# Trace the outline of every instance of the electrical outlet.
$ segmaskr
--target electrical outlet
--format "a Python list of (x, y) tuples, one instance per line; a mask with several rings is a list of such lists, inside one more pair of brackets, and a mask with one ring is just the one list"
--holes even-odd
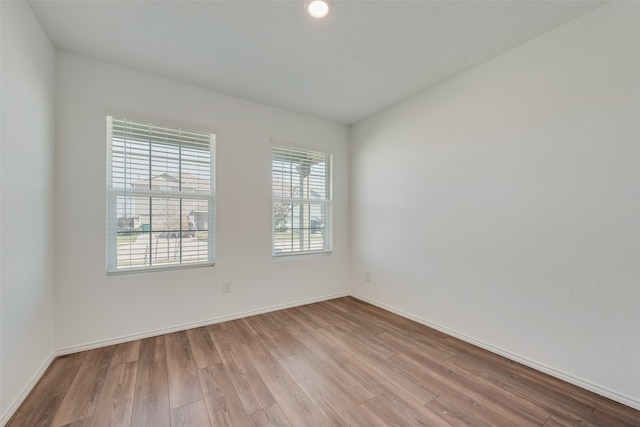
[(231, 281), (229, 280), (224, 280), (223, 283), (222, 290), (223, 288), (223, 293), (230, 293), (231, 291)]
[(366, 273), (365, 271), (365, 281), (367, 282), (371, 282), (371, 272), (367, 271)]

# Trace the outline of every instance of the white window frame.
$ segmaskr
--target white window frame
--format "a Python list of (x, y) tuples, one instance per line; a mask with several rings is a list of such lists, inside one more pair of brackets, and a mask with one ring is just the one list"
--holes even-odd
[[(333, 184), (333, 154), (284, 143), (272, 141), (272, 256), (274, 260), (322, 255), (328, 255), (332, 254)], [(322, 238), (322, 248), (311, 248), (311, 241), (314, 231), (309, 231), (306, 242), (302, 232), (298, 235), (299, 243), (295, 243), (292, 231), (290, 250), (281, 250), (277, 246), (278, 222), (276, 218), (276, 206), (281, 204), (297, 205), (301, 209), (300, 218), (304, 217), (302, 213), (303, 205), (308, 207), (310, 214), (312, 207), (323, 211)], [(286, 196), (276, 189), (277, 181), (281, 174), (274, 169), (276, 161), (289, 160), (295, 162), (305, 158), (318, 160), (317, 164), (324, 163), (324, 176), (315, 174), (315, 186), (319, 185), (318, 179), (324, 179), (323, 187), (320, 193), (309, 191), (294, 191), (293, 186), (297, 183), (293, 182), (293, 178), (289, 178), (290, 192)], [(299, 225), (300, 229), (308, 230), (314, 227), (308, 223)], [(311, 221), (310, 215), (304, 220)], [(306, 245), (307, 249), (300, 249)], [(312, 164), (316, 161), (311, 159)], [(300, 176), (299, 180), (305, 179)]]
[[(107, 237), (107, 264), (106, 269), (107, 275), (111, 275), (180, 269), (211, 266), (215, 265), (215, 163), (216, 131), (205, 126), (177, 122), (156, 117), (151, 117), (140, 114), (111, 109), (105, 109), (107, 136)], [(149, 188), (143, 189), (130, 188), (114, 185), (113, 143), (113, 120), (120, 121), (124, 120), (138, 124), (145, 124), (154, 129), (166, 129), (170, 132), (180, 132), (196, 134), (208, 134), (209, 141), (200, 146), (204, 148), (208, 146), (211, 155), (210, 164), (210, 178), (209, 191), (183, 191), (179, 188), (169, 188), (165, 190)], [(183, 200), (191, 200), (206, 201), (207, 211), (207, 249), (206, 260), (194, 262), (182, 262), (183, 232), (179, 232), (180, 246), (179, 262), (161, 263), (154, 266), (150, 256), (149, 265), (130, 267), (118, 267), (117, 262), (118, 250), (117, 246), (118, 218), (118, 212), (117, 201), (118, 197), (131, 198), (137, 197), (141, 198), (178, 199), (180, 207), (179, 215), (180, 229), (183, 229), (182, 219), (184, 215), (183, 206)], [(186, 147), (189, 143), (180, 140), (169, 138), (169, 144), (179, 147)], [(205, 136), (196, 136), (204, 141)]]

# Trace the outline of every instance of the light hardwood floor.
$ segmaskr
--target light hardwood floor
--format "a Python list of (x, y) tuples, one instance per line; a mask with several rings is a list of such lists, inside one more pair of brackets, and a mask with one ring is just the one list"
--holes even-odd
[(347, 297), (74, 354), (56, 359), (9, 423), (9, 427), (24, 426), (179, 426), (200, 427), (224, 425), (233, 426), (388, 426), (392, 425), (431, 426), (640, 426), (640, 412), (548, 376), (353, 298)]

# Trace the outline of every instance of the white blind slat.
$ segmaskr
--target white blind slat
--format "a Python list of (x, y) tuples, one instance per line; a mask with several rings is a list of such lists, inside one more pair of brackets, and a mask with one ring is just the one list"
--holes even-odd
[(214, 155), (215, 135), (211, 133), (161, 125), (119, 117), (107, 116), (109, 145), (108, 236), (108, 250), (107, 271), (112, 273), (121, 271), (165, 268), (191, 264), (213, 264)]
[(273, 248), (273, 256), (283, 256), (322, 253), (330, 253), (332, 245), (331, 239), (332, 195), (332, 154), (283, 146), (273, 145), (272, 150)]

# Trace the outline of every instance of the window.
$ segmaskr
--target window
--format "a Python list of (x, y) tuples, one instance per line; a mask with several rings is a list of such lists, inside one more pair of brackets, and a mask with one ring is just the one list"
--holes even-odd
[(272, 192), (273, 226), (272, 253), (274, 257), (303, 254), (322, 253), (330, 253), (332, 249), (332, 155), (324, 153), (274, 145), (272, 149)]
[(107, 233), (107, 272), (112, 273), (203, 265), (214, 265), (214, 170), (215, 134), (197, 129), (189, 129), (141, 119), (107, 115), (108, 150)]

